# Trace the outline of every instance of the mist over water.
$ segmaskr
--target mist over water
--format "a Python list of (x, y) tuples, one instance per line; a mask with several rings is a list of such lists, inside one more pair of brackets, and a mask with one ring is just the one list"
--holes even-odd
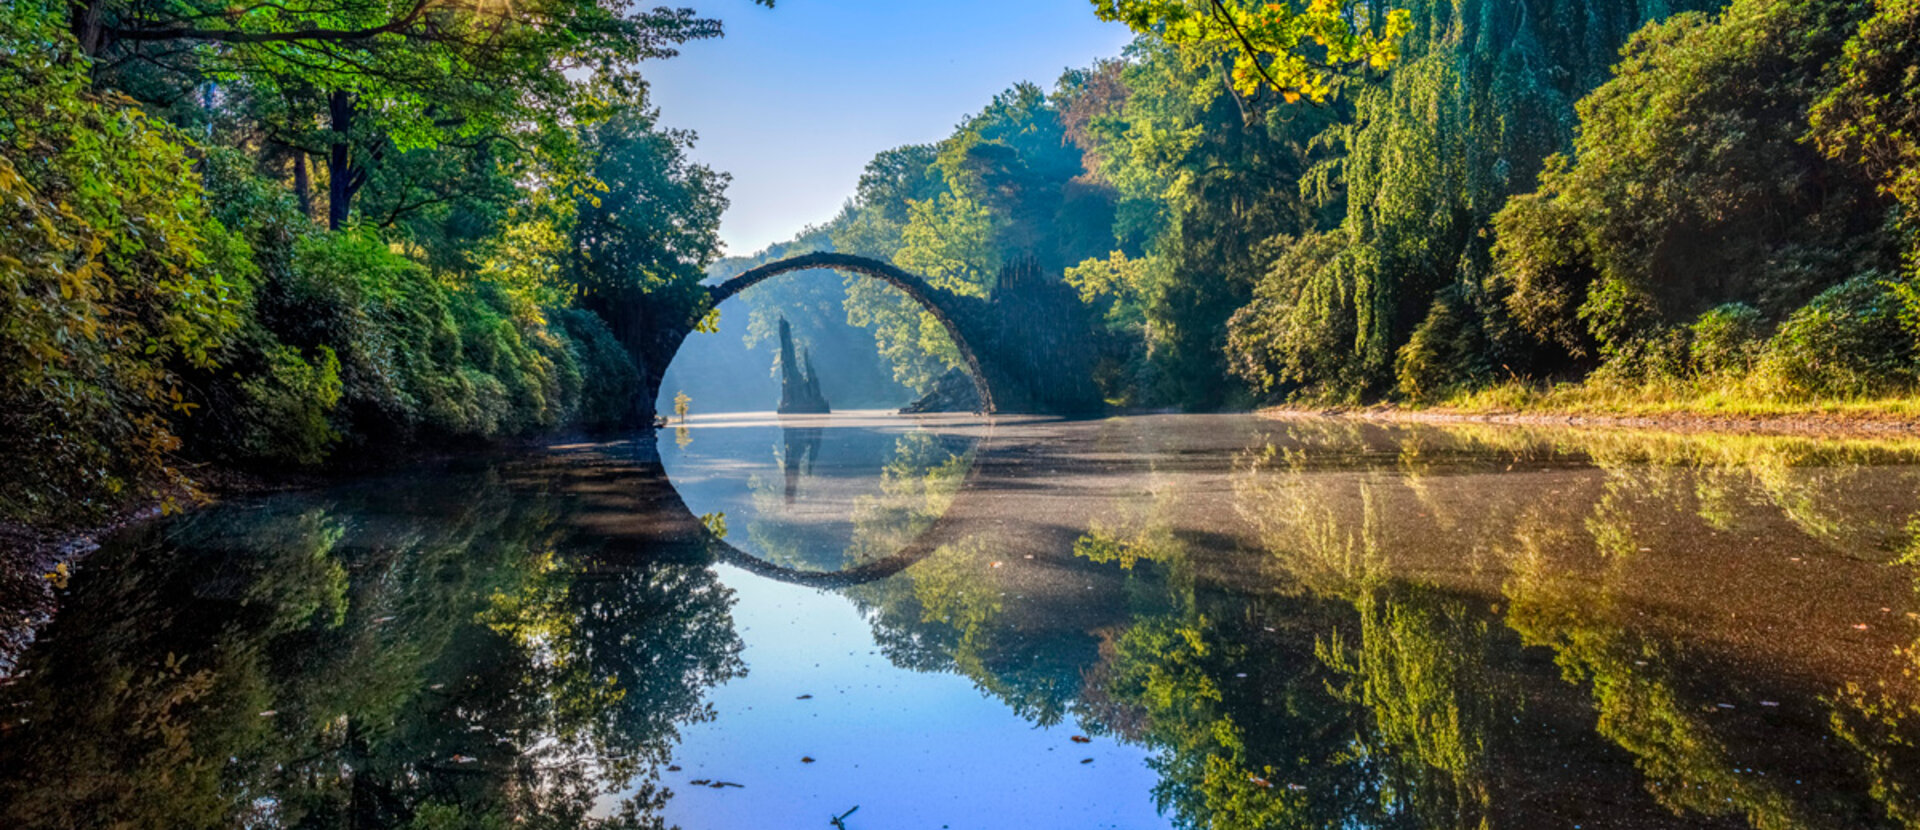
[(120, 535), (73, 575), (57, 615), (0, 688), (0, 827), (318, 826), (812, 828), (844, 815), (846, 828), (1179, 828), (1900, 827), (1913, 809), (1920, 610), (1912, 545), (1920, 510), (1920, 443), (1487, 427), (1404, 427), (1239, 415), (1173, 415), (1075, 421), (843, 411), (829, 416), (698, 415), (657, 435), (455, 460), (394, 476), (226, 504)]
[[(796, 346), (810, 356), (827, 400), (837, 409), (896, 409), (919, 397), (893, 379), (891, 366), (881, 357), (871, 331), (849, 324), (842, 304), (846, 296), (843, 276), (830, 271), (809, 271), (779, 276), (719, 305), (719, 331), (692, 333), (666, 371), (658, 403), (660, 413), (672, 412), (674, 396), (683, 392), (691, 398), (693, 412), (705, 413), (771, 411), (779, 401), (778, 340), (773, 333), (777, 320), (785, 317), (792, 326)], [(709, 271), (709, 284), (743, 272), (753, 260), (733, 258), (716, 263)]]

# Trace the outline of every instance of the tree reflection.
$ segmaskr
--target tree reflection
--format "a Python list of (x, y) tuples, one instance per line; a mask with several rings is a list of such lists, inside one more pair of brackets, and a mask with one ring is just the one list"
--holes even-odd
[(813, 476), (821, 445), (822, 429), (782, 427), (782, 442), (774, 450), (782, 474), (779, 483), (757, 474), (748, 478), (754, 506), (747, 524), (748, 538), (760, 558), (775, 565), (805, 570), (828, 571), (849, 569), (884, 559), (912, 546), (947, 510), (974, 462), (974, 448), (958, 449), (955, 439), (924, 431), (911, 431), (895, 438), (877, 472), (875, 492), (854, 496), (851, 514), (851, 537), (832, 535), (794, 515), (804, 479)]
[(731, 595), (701, 563), (643, 561), (611, 564), (570, 539), (564, 498), (462, 477), (462, 486), (436, 495), (408, 481), (331, 499), (288, 498), (192, 516), (95, 555), (16, 682), (0, 691), (9, 723), (0, 742), (0, 825), (11, 827), (500, 827), (659, 826), (655, 811), (667, 795), (655, 777), (682, 724), (708, 716), (703, 691), (742, 672), (730, 616)]
[[(1803, 667), (1776, 674), (1766, 659), (1812, 659), (1834, 648), (1803, 632), (1776, 632), (1777, 643), (1742, 643), (1748, 613), (1766, 614), (1772, 595), (1708, 582), (1731, 566), (1777, 568), (1821, 552), (1843, 562), (1880, 556), (1914, 510), (1912, 468), (1871, 467), (1920, 459), (1915, 446), (1717, 436), (1582, 435), (1492, 430), (1401, 430), (1315, 422), (1284, 428), (1238, 457), (1232, 479), (1238, 527), (1201, 519), (1179, 472), (1134, 471), (1053, 555), (1087, 588), (1084, 612), (1034, 605), (1052, 600), (992, 563), (1026, 548), (989, 530), (968, 532), (890, 582), (853, 589), (897, 664), (960, 673), (1041, 726), (1077, 717), (1083, 729), (1151, 746), (1159, 807), (1180, 826), (1198, 828), (1660, 826), (1679, 820), (1769, 828), (1915, 826), (1920, 712), (1920, 641), (1901, 654), (1910, 672), (1865, 685)], [(1655, 621), (1714, 591), (1716, 614), (1694, 631)], [(1768, 710), (1759, 704), (1792, 695), (1797, 704)], [(1762, 657), (1728, 656), (1730, 642)]]

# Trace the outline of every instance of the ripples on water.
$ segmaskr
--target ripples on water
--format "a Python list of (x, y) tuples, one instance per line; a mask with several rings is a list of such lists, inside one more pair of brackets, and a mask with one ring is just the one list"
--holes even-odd
[(1920, 825), (1920, 603), (1915, 602), (1920, 443), (1502, 428), (1399, 427), (1247, 416), (1163, 416), (1081, 422), (853, 417), (714, 417), (648, 441), (579, 444), (219, 507), (128, 533), (81, 564), (55, 617), (0, 687), (0, 827), (823, 827), (836, 815), (850, 828), (1210, 827), (1895, 827)]

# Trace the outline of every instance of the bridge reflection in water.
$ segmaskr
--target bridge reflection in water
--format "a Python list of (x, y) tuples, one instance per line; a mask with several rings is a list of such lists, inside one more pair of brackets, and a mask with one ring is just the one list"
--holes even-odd
[(142, 529), (109, 543), (75, 574), (57, 615), (0, 693), (0, 826), (571, 826), (618, 809), (698, 827), (814, 826), (858, 803), (866, 826), (1401, 827), (1904, 827), (1920, 813), (1920, 443), (1481, 427), (1413, 427), (1223, 415), (1061, 420), (707, 418), (680, 441), (585, 443), (231, 504)]
[[(671, 547), (699, 550), (719, 561), (770, 579), (817, 588), (846, 588), (890, 577), (922, 559), (950, 538), (939, 525), (956, 500), (964, 498), (979, 467), (975, 459), (990, 448), (994, 422), (969, 416), (904, 419), (884, 413), (850, 413), (828, 416), (772, 416), (768, 413), (710, 416), (694, 421), (695, 440), (662, 449), (647, 441), (630, 446), (634, 496), (653, 517), (645, 543), (652, 549)], [(765, 440), (777, 428), (778, 442)]]

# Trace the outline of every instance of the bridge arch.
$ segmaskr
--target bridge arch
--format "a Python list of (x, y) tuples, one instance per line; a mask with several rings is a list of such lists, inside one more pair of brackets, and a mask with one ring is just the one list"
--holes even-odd
[(979, 396), (983, 412), (991, 414), (997, 411), (996, 400), (987, 375), (974, 347), (956, 321), (956, 309), (946, 305), (961, 298), (933, 286), (920, 277), (885, 262), (855, 255), (827, 252), (817, 252), (791, 257), (756, 267), (708, 288), (713, 307), (774, 276), (799, 271), (824, 269), (856, 274), (881, 280), (904, 292), (938, 321), (953, 341), (967, 368)]
[(679, 550), (706, 557), (779, 582), (817, 589), (837, 590), (884, 580), (923, 560), (953, 538), (949, 522), (979, 486), (991, 457), (994, 433), (990, 422), (980, 439), (968, 452), (972, 457), (946, 509), (905, 546), (886, 557), (834, 571), (805, 570), (777, 564), (735, 546), (692, 511), (669, 476), (658, 451), (657, 437), (647, 437), (637, 447), (639, 455), (632, 468), (640, 474), (629, 480), (626, 489), (643, 507), (637, 513), (655, 517), (640, 531), (645, 543), (640, 549), (657, 552)]

